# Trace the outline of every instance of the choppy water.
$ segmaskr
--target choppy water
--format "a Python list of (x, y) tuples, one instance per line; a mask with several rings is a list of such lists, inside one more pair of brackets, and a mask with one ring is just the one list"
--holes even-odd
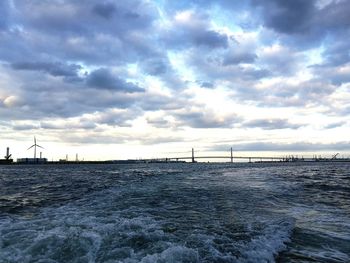
[(132, 165), (0, 166), (0, 262), (213, 262), (350, 262), (350, 164), (343, 163), (329, 164), (306, 164), (164, 164)]

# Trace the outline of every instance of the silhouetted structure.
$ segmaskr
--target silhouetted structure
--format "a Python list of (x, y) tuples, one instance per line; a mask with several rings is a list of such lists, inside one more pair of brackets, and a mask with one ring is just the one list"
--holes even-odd
[[(36, 138), (34, 135), (34, 144), (27, 149), (28, 150), (34, 147), (34, 159), (38, 159), (36, 157), (36, 147), (43, 148), (44, 150), (44, 148), (36, 143)], [(40, 160), (41, 158), (41, 152), (40, 154)]]
[(0, 165), (9, 164), (11, 164), (13, 161), (13, 159), (11, 159), (12, 154), (10, 154), (10, 151), (8, 146), (6, 149), (6, 155), (3, 157), (6, 159), (0, 159)]
[(47, 158), (18, 158), (17, 161), (18, 164), (43, 164), (47, 163)]

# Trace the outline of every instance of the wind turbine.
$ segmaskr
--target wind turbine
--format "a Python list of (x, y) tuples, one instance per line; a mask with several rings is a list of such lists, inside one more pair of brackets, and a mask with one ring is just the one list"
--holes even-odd
[(36, 138), (34, 135), (34, 144), (27, 149), (28, 150), (32, 148), (33, 146), (34, 148), (34, 159), (36, 159), (36, 147), (43, 148), (44, 150), (44, 148), (36, 143)]

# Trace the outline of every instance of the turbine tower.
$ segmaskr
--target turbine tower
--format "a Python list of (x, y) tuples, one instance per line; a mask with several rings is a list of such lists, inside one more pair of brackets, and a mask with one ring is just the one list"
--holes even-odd
[(28, 150), (34, 147), (34, 159), (36, 159), (36, 147), (38, 147), (44, 149), (44, 148), (36, 143), (36, 138), (34, 135), (34, 144), (27, 149)]

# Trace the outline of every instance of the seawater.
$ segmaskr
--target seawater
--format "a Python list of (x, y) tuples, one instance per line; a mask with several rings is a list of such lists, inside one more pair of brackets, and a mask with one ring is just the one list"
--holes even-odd
[(76, 165), (0, 166), (0, 262), (202, 262), (350, 262), (350, 163), (218, 164), (180, 164), (93, 165)]

